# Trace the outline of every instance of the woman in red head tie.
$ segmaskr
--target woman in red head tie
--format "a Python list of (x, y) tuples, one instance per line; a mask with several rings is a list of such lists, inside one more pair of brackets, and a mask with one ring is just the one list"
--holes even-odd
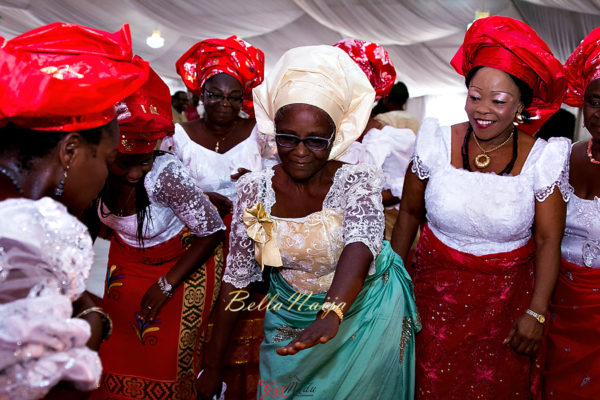
[(565, 138), (554, 138), (547, 142), (530, 136), (561, 104), (567, 84), (562, 66), (535, 32), (524, 23), (505, 17), (490, 17), (475, 21), (466, 34), (464, 42), (450, 64), (465, 77), (468, 93), (465, 107), (469, 122), (441, 128), (435, 119), (424, 119), (418, 134), (410, 170), (406, 175), (399, 215), (392, 238), (394, 249), (405, 259), (418, 226), (425, 216), (426, 222), (417, 249), (415, 293), (424, 329), (417, 337), (417, 399), (526, 399), (539, 390), (532, 382), (532, 363), (543, 335), (548, 304), (559, 268), (560, 250), (568, 193), (568, 163), (570, 144)]
[(110, 167), (110, 174), (99, 201), (98, 212), (101, 221), (112, 231), (104, 300), (104, 307), (113, 320), (113, 334), (100, 350), (104, 371), (101, 390), (106, 398), (194, 398), (195, 362), (197, 354), (198, 334), (206, 328), (208, 316), (217, 292), (223, 268), (221, 247), (215, 249), (222, 239), (225, 228), (216, 209), (197, 186), (187, 170), (174, 155), (155, 151), (158, 140), (173, 132), (169, 89), (153, 70), (146, 85), (118, 105), (118, 118), (121, 131), (118, 155)]
[(549, 339), (545, 381), (545, 395), (547, 399), (597, 399), (600, 391), (600, 188), (600, 49), (598, 45), (600, 38), (600, 28), (595, 28), (580, 44), (565, 64), (569, 88), (564, 102), (572, 106), (583, 108), (584, 125), (593, 137), (587, 141), (573, 144), (570, 161), (570, 184), (573, 191), (567, 207), (566, 227), (561, 247), (562, 256), (560, 273), (550, 307)]
[[(73, 385), (80, 390), (90, 390), (98, 385), (102, 366), (96, 352), (85, 346), (97, 348), (101, 339), (110, 335), (110, 322), (104, 313), (83, 293), (93, 260), (92, 242), (86, 227), (75, 218), (98, 196), (108, 174), (108, 166), (116, 157), (118, 134), (114, 105), (140, 87), (148, 77), (148, 63), (132, 58), (130, 33), (126, 25), (114, 34), (78, 25), (57, 22), (33, 30), (4, 42), (0, 50), (0, 225), (0, 364), (0, 398), (13, 399), (43, 398), (52, 388), (56, 398), (66, 398), (58, 391), (65, 385)], [(61, 380), (66, 383), (55, 387)]]
[[(263, 156), (276, 158), (274, 143), (267, 144), (258, 133), (254, 116), (252, 98), (252, 89), (260, 84), (264, 77), (264, 52), (235, 36), (224, 39), (212, 38), (198, 42), (179, 58), (176, 64), (177, 71), (190, 92), (199, 95), (205, 111), (203, 118), (175, 125), (175, 134), (162, 142), (161, 149), (173, 152), (189, 170), (196, 183), (217, 207), (227, 227), (231, 221), (232, 202), (236, 195), (235, 182), (242, 172), (261, 170), (263, 166)], [(243, 314), (232, 340), (231, 350), (225, 363), (231, 367), (226, 374), (229, 396), (254, 398), (258, 377), (258, 348), (262, 339), (262, 321), (264, 310)], [(229, 230), (223, 245), (226, 253), (228, 249)], [(242, 110), (251, 117), (245, 118), (240, 116)], [(262, 299), (256, 298), (257, 303)]]
[[(398, 129), (392, 126), (382, 124), (374, 118), (370, 118), (361, 138), (350, 146), (341, 160), (352, 164), (365, 163), (380, 167), (384, 172), (386, 180), (382, 193), (383, 203), (385, 207), (386, 226), (385, 235), (386, 241), (391, 238), (392, 229), (398, 213), (398, 206), (401, 197), (405, 174), (413, 148), (415, 136), (410, 129)], [(359, 66), (365, 73), (376, 93), (376, 101), (388, 95), (392, 89), (396, 78), (396, 71), (389, 58), (387, 51), (380, 45), (355, 39), (345, 39), (333, 45), (345, 51)]]

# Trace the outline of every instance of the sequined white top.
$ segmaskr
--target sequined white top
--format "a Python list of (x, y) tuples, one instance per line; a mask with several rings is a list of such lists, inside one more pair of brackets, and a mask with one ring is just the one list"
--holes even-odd
[[(173, 154), (163, 154), (155, 158), (151, 171), (145, 176), (144, 183), (150, 201), (149, 210), (144, 221), (143, 242), (143, 247), (151, 247), (165, 242), (174, 237), (186, 226), (197, 236), (207, 236), (219, 230), (226, 229), (216, 209), (201, 190), (196, 185), (189, 172)], [(125, 243), (135, 247), (142, 247), (137, 238), (138, 219), (135, 214), (128, 216), (120, 217), (110, 213), (106, 205), (100, 203), (98, 213), (101, 221), (107, 226), (116, 231)], [(102, 205), (104, 210), (99, 210)]]
[(563, 138), (553, 138), (548, 141), (537, 139), (529, 154), (520, 174), (515, 176), (456, 169), (451, 163), (451, 127), (441, 127), (436, 119), (428, 118), (423, 121), (416, 140), (412, 170), (421, 179), (428, 179), (425, 194), (425, 203), (429, 227), (443, 243), (457, 250), (476, 255), (484, 255), (511, 251), (525, 245), (531, 237), (534, 220), (536, 201), (543, 202), (557, 186), (567, 202), (570, 191), (568, 180), (569, 172), (570, 140)]
[(72, 301), (76, 300), (85, 289), (86, 283), (93, 260), (92, 242), (86, 227), (68, 212), (63, 205), (49, 198), (43, 198), (37, 201), (26, 199), (8, 199), (0, 202), (0, 309), (0, 399), (26, 399), (41, 398), (55, 385), (62, 380), (74, 382), (79, 389), (88, 390), (97, 387), (101, 373), (101, 364), (97, 353), (89, 349), (85, 345), (90, 336), (90, 325), (82, 319), (72, 318)]
[(411, 157), (416, 136), (411, 129), (399, 129), (388, 125), (383, 127), (382, 129), (372, 128), (364, 135), (362, 142), (353, 142), (347, 151), (339, 160), (353, 164), (364, 163), (382, 168), (385, 179), (385, 183), (383, 189), (389, 189), (394, 196), (401, 198), (403, 187), (405, 174)]
[(566, 226), (561, 246), (562, 257), (567, 261), (577, 265), (594, 268), (600, 268), (600, 198), (596, 197), (592, 200), (582, 199), (572, 193), (567, 208)]
[(174, 153), (189, 170), (197, 185), (205, 192), (216, 192), (232, 200), (235, 198), (235, 181), (231, 180), (231, 175), (237, 173), (237, 168), (243, 168), (253, 171), (260, 170), (262, 166), (260, 148), (257, 138), (257, 131), (255, 127), (249, 137), (232, 148), (225, 153), (218, 153), (202, 146), (192, 140), (180, 124), (176, 124), (174, 136), (163, 139), (160, 149)]
[[(275, 222), (273, 233), (281, 253), (283, 265), (281, 272), (285, 280), (298, 290), (303, 292), (312, 291), (319, 294), (328, 290), (341, 252), (346, 245), (356, 242), (362, 242), (370, 249), (375, 259), (380, 250), (383, 238), (384, 222), (381, 192), (383, 177), (380, 169), (365, 164), (359, 165), (345, 164), (336, 171), (332, 185), (324, 200), (322, 210), (300, 218), (282, 218), (271, 216)], [(242, 220), (242, 215), (245, 209), (250, 208), (260, 202), (269, 214), (275, 202), (275, 193), (272, 187), (273, 169), (267, 169), (242, 176), (237, 184), (238, 196), (234, 205), (229, 252), (223, 280), (241, 289), (251, 283), (262, 279), (260, 266), (254, 259), (254, 242), (247, 234), (245, 225)], [(369, 273), (374, 273), (373, 264)], [(311, 240), (318, 237), (324, 240)]]

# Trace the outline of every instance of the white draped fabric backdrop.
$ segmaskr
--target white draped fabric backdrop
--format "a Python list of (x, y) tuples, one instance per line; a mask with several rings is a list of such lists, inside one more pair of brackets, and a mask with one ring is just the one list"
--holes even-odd
[[(463, 78), (454, 71), (449, 62), (461, 43), (468, 24), (473, 20), (475, 11), (484, 9), (492, 15), (502, 15), (522, 20), (532, 26), (547, 43), (559, 60), (564, 61), (584, 36), (600, 24), (600, 0), (324, 0), (36, 0), (0, 0), (0, 35), (8, 39), (35, 27), (55, 21), (73, 22), (115, 32), (124, 23), (131, 24), (134, 52), (149, 61), (173, 90), (184, 88), (173, 67), (177, 58), (195, 42), (210, 37), (225, 37), (236, 34), (264, 51), (266, 56), (266, 73), (286, 49), (303, 45), (332, 44), (347, 36), (380, 43), (387, 49), (397, 70), (398, 79), (406, 83), (412, 96), (408, 108), (416, 117), (435, 116), (444, 124), (459, 122), (466, 119), (464, 111), (465, 91)], [(165, 39), (165, 47), (153, 49), (145, 45), (145, 38), (158, 28)]]

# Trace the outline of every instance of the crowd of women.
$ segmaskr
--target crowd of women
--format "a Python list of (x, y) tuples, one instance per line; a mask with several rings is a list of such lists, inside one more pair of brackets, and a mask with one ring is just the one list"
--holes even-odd
[[(204, 40), (191, 47), (175, 64), (187, 88), (199, 97), (205, 111), (199, 119), (173, 125), (169, 89), (146, 61), (133, 54), (127, 25), (115, 34), (69, 23), (52, 23), (0, 43), (0, 398), (193, 399), (297, 398), (334, 399), (600, 399), (600, 27), (588, 34), (563, 66), (529, 25), (507, 17), (487, 17), (474, 22), (450, 64), (465, 78), (467, 122), (443, 127), (433, 118), (422, 121), (417, 135), (372, 114), (374, 102), (390, 94), (397, 75), (383, 46), (351, 38), (334, 44), (291, 48), (264, 77), (264, 53), (237, 37)], [(564, 103), (583, 109), (583, 123), (593, 138), (573, 144), (566, 138), (536, 139), (535, 133)], [(101, 300), (84, 291), (93, 258), (92, 240), (99, 236), (111, 240), (104, 295)], [(385, 239), (386, 217), (395, 223)]]

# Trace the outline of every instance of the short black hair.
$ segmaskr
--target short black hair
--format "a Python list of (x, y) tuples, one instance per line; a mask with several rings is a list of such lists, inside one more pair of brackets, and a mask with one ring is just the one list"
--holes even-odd
[[(30, 168), (33, 160), (43, 157), (56, 147), (61, 140), (70, 132), (40, 131), (19, 127), (12, 122), (0, 129), (0, 135), (3, 139), (0, 142), (0, 155), (16, 151), (19, 163), (18, 168), (26, 170)], [(103, 134), (103, 129), (106, 125), (79, 131), (78, 132), (88, 145), (97, 145), (101, 142)]]
[(172, 101), (178, 98), (180, 94), (182, 94), (186, 96), (187, 99), (187, 93), (183, 91), (176, 91), (171, 97), (171, 99)]
[(387, 95), (388, 101), (400, 105), (404, 105), (409, 97), (409, 92), (407, 86), (402, 82), (400, 81), (394, 84), (388, 96)]

